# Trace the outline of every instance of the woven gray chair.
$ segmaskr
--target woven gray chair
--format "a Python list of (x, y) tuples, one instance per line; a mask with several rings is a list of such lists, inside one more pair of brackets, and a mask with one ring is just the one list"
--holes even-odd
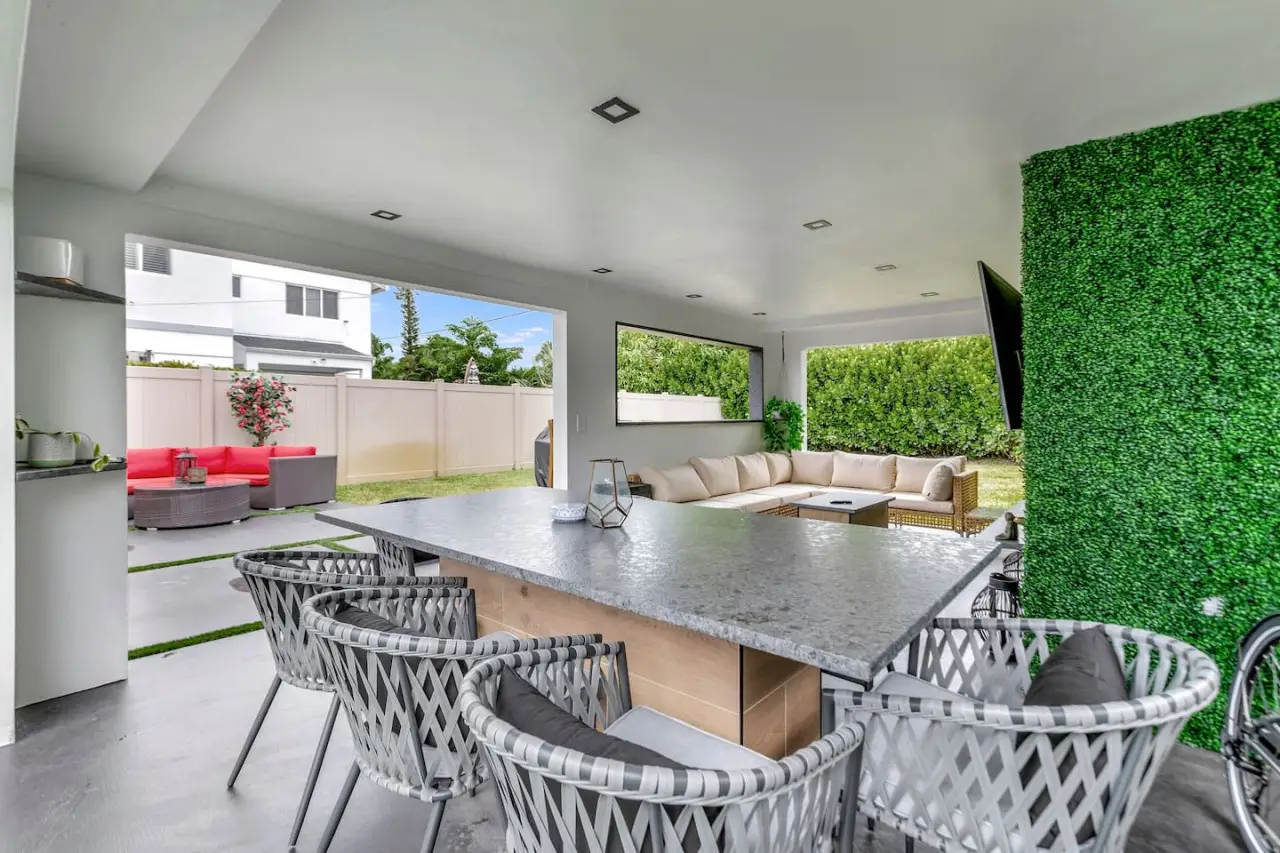
[[(377, 554), (327, 551), (260, 551), (243, 553), (234, 557), (234, 565), (246, 581), (250, 594), (264, 626), (276, 671), (228, 779), (227, 788), (235, 784), (282, 683), (308, 690), (331, 692), (335, 691), (315, 656), (314, 645), (302, 624), (302, 604), (307, 598), (331, 590), (353, 587), (400, 586), (411, 588), (466, 587), (465, 578), (387, 576), (382, 573), (384, 568)], [(291, 848), (297, 843), (335, 725), (339, 704), (336, 695), (331, 703), (288, 840)]]
[[(439, 587), (344, 590), (322, 594), (305, 602), (303, 619), (347, 715), (355, 747), (355, 759), (318, 847), (319, 853), (327, 852), (360, 774), (382, 788), (433, 805), (422, 848), (423, 853), (433, 851), (446, 804), (457, 795), (473, 793), (487, 775), (474, 738), (462, 721), (457, 702), (463, 677), (478, 660), (519, 650), (561, 648), (600, 640), (595, 634), (520, 640), (500, 633), (476, 641), (474, 599), (471, 590)], [(336, 618), (346, 608), (359, 608), (425, 636), (369, 629)]]
[[(416, 575), (417, 563), (437, 559), (436, 555), (421, 551), (381, 537), (374, 537), (376, 549), (385, 567), (395, 567), (397, 574)], [(379, 505), (430, 500), (429, 496), (406, 496), (381, 501)]]
[[(632, 707), (623, 644), (614, 643), (508, 654), (478, 664), (464, 680), (461, 699), (463, 716), (490, 759), (507, 821), (506, 848), (510, 853), (536, 853), (574, 849), (591, 853), (645, 853), (662, 850), (689, 853), (812, 853), (831, 850), (847, 760), (862, 738), (858, 725), (840, 725), (829, 735), (777, 762), (763, 758), (751, 769), (713, 770), (638, 766), (551, 745), (497, 717), (493, 710), (500, 679), (513, 671), (557, 705), (593, 728), (607, 730)], [(680, 755), (681, 761), (697, 763), (699, 754)]]
[(1120, 853), (1156, 774), (1189, 717), (1211, 703), (1219, 687), (1219, 671), (1211, 659), (1186, 643), (1142, 630), (1102, 625), (1127, 676), (1130, 700), (1096, 705), (1020, 706), (1038, 663), (1048, 657), (1054, 640), (1094, 627), (1097, 623), (943, 618), (933, 621), (913, 644), (907, 667), (919, 680), (892, 675), (872, 693), (835, 692), (837, 719), (866, 725), (856, 808), (870, 819), (883, 821), (909, 838), (943, 850), (979, 850)]

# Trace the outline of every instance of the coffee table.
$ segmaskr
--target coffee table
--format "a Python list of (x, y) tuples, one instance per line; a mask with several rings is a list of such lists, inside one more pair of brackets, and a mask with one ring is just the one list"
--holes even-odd
[(141, 529), (172, 529), (239, 522), (250, 515), (250, 481), (214, 476), (204, 485), (191, 485), (176, 479), (134, 486), (134, 526)]
[[(797, 509), (798, 517), (803, 518), (886, 528), (889, 526), (889, 504), (893, 499), (886, 495), (869, 495), (852, 492), (832, 491), (788, 502)], [(838, 504), (833, 501), (850, 501)]]

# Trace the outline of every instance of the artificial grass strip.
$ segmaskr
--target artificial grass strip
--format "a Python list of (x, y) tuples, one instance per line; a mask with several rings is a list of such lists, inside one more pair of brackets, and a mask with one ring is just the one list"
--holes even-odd
[(204, 633), (181, 639), (152, 644), (128, 651), (128, 657), (130, 661), (225, 638), (252, 632), (263, 629), (263, 624), (260, 620)]
[[(141, 565), (128, 568), (128, 573), (142, 572), (233, 557), (242, 551), (224, 553), (187, 558), (176, 560)], [(363, 534), (354, 533), (348, 535), (257, 547), (243, 550), (284, 550), (313, 545), (330, 545), (334, 543), (359, 537)], [(354, 550), (352, 549), (339, 548), (335, 550)]]
[(344, 537), (334, 538), (318, 541), (315, 544), (327, 547), (333, 550), (343, 552), (354, 553), (358, 550), (344, 545), (340, 544), (340, 540), (350, 539), (355, 537), (349, 536)]

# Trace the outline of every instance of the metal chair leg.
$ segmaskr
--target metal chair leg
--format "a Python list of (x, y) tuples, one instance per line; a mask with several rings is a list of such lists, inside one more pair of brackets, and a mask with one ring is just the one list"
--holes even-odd
[(915, 839), (910, 837), (905, 838), (905, 853), (914, 853), (915, 849)]
[(851, 853), (854, 849), (854, 837), (856, 833), (857, 803), (861, 774), (863, 745), (860, 745), (848, 759), (845, 783), (841, 805), (843, 814), (840, 822), (842, 827), (838, 850), (842, 853)]
[(313, 759), (289, 839), (290, 849), (295, 846), (300, 835), (303, 823), (309, 807), (328, 748), (340, 706), (339, 697), (335, 694), (332, 700), (328, 713)]
[(428, 827), (425, 835), (421, 853), (433, 853), (442, 822), (442, 817), (448, 800), (441, 800), (433, 805)]
[(228, 789), (233, 788), (245, 762), (252, 746), (256, 739), (272, 704), (282, 683), (277, 674), (272, 679), (270, 686), (240, 752), (226, 784)]
[(353, 762), (336, 804), (327, 824), (316, 853), (327, 853), (360, 774), (358, 764)]

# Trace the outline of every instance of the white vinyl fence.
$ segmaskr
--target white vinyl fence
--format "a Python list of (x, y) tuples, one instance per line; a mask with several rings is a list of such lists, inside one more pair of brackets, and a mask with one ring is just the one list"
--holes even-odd
[[(285, 375), (285, 381), (294, 386), (292, 426), (274, 437), (279, 444), (315, 445), (319, 454), (337, 454), (339, 485), (465, 473), (485, 473), (533, 466), (534, 440), (553, 415), (552, 389), (359, 379), (340, 376)], [(128, 447), (235, 445), (252, 444), (250, 437), (236, 427), (226, 395), (232, 373), (205, 367), (197, 369), (127, 367)]]
[(618, 391), (617, 420), (623, 422), (683, 422), (718, 421), (723, 419), (720, 397), (707, 396), (633, 393)]

